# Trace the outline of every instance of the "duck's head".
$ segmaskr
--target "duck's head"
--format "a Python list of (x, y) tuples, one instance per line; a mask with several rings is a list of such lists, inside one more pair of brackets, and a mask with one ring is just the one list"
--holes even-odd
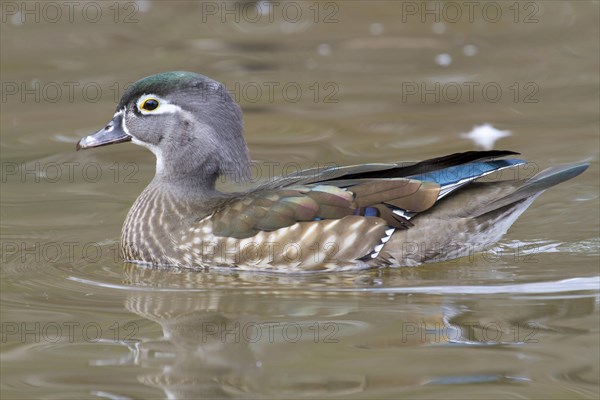
[(188, 72), (166, 72), (143, 78), (130, 86), (120, 100), (112, 120), (101, 130), (80, 140), (77, 144), (77, 150), (130, 141), (150, 149), (156, 156), (156, 178), (171, 182), (190, 179), (196, 185), (213, 187), (218, 176), (222, 174), (235, 174), (239, 178), (246, 176), (249, 165), (248, 149), (243, 136), (243, 126), (241, 110), (221, 83), (199, 74)]

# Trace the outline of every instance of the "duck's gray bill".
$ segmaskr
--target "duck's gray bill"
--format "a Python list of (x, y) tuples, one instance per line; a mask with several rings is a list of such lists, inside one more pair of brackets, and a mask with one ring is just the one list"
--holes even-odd
[(91, 135), (80, 139), (76, 145), (77, 150), (85, 149), (103, 146), (116, 143), (129, 141), (133, 138), (125, 132), (122, 127), (122, 115), (119, 113), (102, 129)]

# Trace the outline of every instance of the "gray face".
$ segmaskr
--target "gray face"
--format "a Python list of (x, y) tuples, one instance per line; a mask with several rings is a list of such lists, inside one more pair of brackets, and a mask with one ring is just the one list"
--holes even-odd
[(222, 84), (204, 76), (187, 72), (168, 72), (147, 77), (133, 84), (126, 92), (118, 105), (113, 120), (102, 130), (80, 141), (77, 148), (87, 148), (129, 140), (136, 144), (149, 148), (157, 157), (157, 179), (163, 179), (169, 182), (191, 180), (194, 185), (213, 186), (219, 174), (245, 174), (249, 163), (247, 147), (242, 135), (243, 129), (241, 110), (228, 93)]

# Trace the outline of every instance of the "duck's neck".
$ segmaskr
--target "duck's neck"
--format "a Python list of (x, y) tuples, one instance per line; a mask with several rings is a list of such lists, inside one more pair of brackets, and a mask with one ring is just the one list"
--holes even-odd
[(121, 238), (121, 253), (125, 260), (146, 262), (154, 264), (176, 265), (183, 255), (176, 244), (193, 222), (208, 215), (211, 211), (210, 202), (228, 195), (215, 190), (216, 179), (221, 175), (228, 176), (234, 175), (235, 180), (243, 180), (249, 167), (247, 151), (241, 160), (227, 168), (227, 164), (220, 160), (215, 160), (209, 157), (200, 163), (192, 163), (193, 157), (188, 157), (180, 162), (163, 163), (161, 155), (157, 153), (157, 170), (154, 178), (133, 204), (123, 226)]

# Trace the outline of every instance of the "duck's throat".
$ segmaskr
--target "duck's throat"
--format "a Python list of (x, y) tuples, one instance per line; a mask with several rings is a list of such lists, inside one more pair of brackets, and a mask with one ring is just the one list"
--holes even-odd
[(215, 185), (217, 178), (228, 174), (233, 175), (236, 182), (245, 180), (246, 163), (236, 163), (226, 172), (223, 165), (210, 164), (206, 162), (196, 168), (174, 169), (170, 166), (164, 166), (163, 170), (158, 170), (153, 180), (135, 201), (128, 214), (122, 229), (121, 242), (121, 254), (125, 261), (135, 261), (159, 265), (178, 265), (185, 255), (179, 244), (192, 223), (210, 214), (211, 205), (227, 195), (216, 190)]

